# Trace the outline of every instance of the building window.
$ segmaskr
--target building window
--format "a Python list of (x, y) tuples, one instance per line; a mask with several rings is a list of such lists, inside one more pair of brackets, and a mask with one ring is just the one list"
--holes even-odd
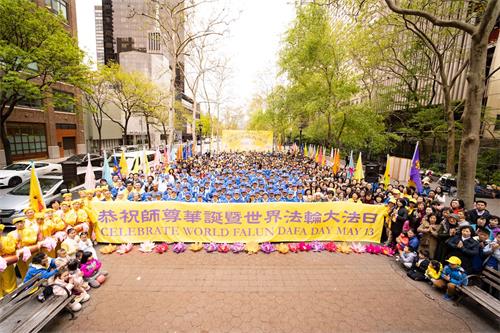
[(30, 108), (41, 109), (42, 105), (42, 100), (38, 98), (23, 98), (23, 99), (18, 102), (17, 101), (17, 106), (22, 107), (26, 107)]
[(76, 129), (76, 124), (60, 123), (56, 123), (56, 129)]
[(61, 15), (66, 21), (68, 18), (68, 6), (66, 1), (64, 0), (45, 0), (45, 4), (47, 8), (48, 8), (53, 12), (59, 15)]
[(53, 96), (54, 110), (57, 111), (75, 113), (76, 111), (74, 94), (57, 90), (53, 90)]
[(160, 51), (161, 47), (161, 45), (160, 32), (149, 32), (148, 35), (148, 52), (153, 53), (157, 53)]
[(47, 144), (45, 126), (44, 124), (32, 123), (9, 123), (7, 125), (7, 136), (10, 143), (11, 151), (12, 155), (21, 155), (41, 153), (47, 153)]

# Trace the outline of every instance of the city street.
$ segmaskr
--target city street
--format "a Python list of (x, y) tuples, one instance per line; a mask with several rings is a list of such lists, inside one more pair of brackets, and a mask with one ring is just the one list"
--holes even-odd
[(429, 332), (495, 332), (495, 325), (484, 312), (476, 313), (471, 310), (480, 308), (470, 303), (456, 308), (452, 302), (443, 301), (441, 292), (437, 292), (426, 283), (413, 281), (407, 278), (400, 266), (390, 257), (363, 254), (300, 253), (296, 254), (208, 254), (204, 252), (176, 254), (170, 251), (164, 254), (143, 254), (136, 249), (127, 255), (101, 255), (104, 270), (109, 271), (108, 281), (100, 288), (91, 291), (91, 299), (78, 314), (76, 320), (69, 320), (69, 314), (61, 314), (45, 328), (45, 332), (61, 331), (66, 332)]

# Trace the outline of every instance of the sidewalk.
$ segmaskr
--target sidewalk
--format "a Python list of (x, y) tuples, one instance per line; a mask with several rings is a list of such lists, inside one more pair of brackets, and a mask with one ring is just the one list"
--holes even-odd
[(278, 253), (250, 255), (243, 254), (195, 253), (187, 252), (179, 255), (169, 252), (162, 254), (142, 254), (136, 248), (129, 255), (100, 255), (104, 267), (109, 273), (109, 280), (99, 289), (91, 291), (91, 300), (85, 304), (77, 319), (69, 321), (67, 315), (61, 315), (47, 326), (44, 331), (87, 332), (313, 332), (494, 332), (497, 327), (486, 318), (471, 311), (469, 306), (455, 307), (453, 303), (442, 300), (442, 294), (424, 283), (409, 280), (392, 258), (363, 254), (300, 253), (283, 255)]

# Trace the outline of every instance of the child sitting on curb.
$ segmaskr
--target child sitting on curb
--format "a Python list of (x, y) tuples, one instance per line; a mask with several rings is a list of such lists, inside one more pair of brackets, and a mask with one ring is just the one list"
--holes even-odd
[(405, 246), (403, 251), (399, 251), (400, 258), (400, 262), (403, 264), (406, 269), (411, 269), (413, 266), (417, 258), (417, 254), (411, 246)]
[(80, 268), (83, 274), (84, 279), (88, 282), (90, 286), (94, 288), (98, 288), (106, 279), (108, 273), (104, 271), (100, 271), (102, 264), (101, 262), (93, 257), (92, 252), (87, 251), (84, 252), (80, 262)]
[(457, 256), (453, 256), (446, 260), (449, 264), (445, 266), (440, 279), (434, 281), (434, 285), (438, 288), (446, 288), (446, 292), (444, 296), (445, 300), (454, 300), (456, 286), (467, 285), (467, 276), (465, 272), (461, 266), (461, 261)]

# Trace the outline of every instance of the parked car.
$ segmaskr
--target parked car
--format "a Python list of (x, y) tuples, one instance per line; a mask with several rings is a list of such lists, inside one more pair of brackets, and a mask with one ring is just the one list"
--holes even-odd
[[(136, 164), (139, 156), (142, 160), (143, 155), (143, 151), (134, 151), (130, 152), (125, 152), (124, 155), (127, 162), (128, 170), (129, 172), (133, 170), (135, 166), (135, 162)], [(113, 168), (114, 164), (115, 156), (118, 164), (120, 163), (121, 153), (114, 153), (116, 154), (112, 155), (108, 158), (108, 162), (111, 167)], [(149, 162), (154, 161), (155, 151), (150, 150), (146, 150), (146, 154)]]
[[(29, 206), (29, 201), (30, 179), (24, 182), (0, 197), (0, 223), (6, 224), (7, 228), (12, 228), (12, 220), (16, 217), (23, 216), (23, 209)], [(62, 200), (62, 194), (69, 192), (75, 193), (84, 188), (85, 178), (85, 170), (79, 170), (77, 176), (77, 180), (75, 185), (69, 188), (64, 181), (61, 173), (51, 173), (38, 177), (45, 204), (47, 205), (54, 199)], [(101, 173), (96, 172), (96, 180), (101, 177)]]
[[(66, 162), (75, 162), (80, 166), (87, 166), (88, 162), (88, 154), (76, 154), (78, 155), (73, 155), (71, 156), (61, 163)], [(102, 166), (103, 164), (103, 157), (99, 155), (95, 154), (90, 154), (90, 159), (92, 167), (93, 166)]]
[[(13, 187), (30, 178), (31, 172), (31, 163), (27, 162), (17, 162), (0, 169), (0, 186), (4, 186)], [(61, 172), (61, 165), (52, 163), (44, 162), (35, 162), (34, 164), (37, 175), (40, 176), (52, 172)]]

